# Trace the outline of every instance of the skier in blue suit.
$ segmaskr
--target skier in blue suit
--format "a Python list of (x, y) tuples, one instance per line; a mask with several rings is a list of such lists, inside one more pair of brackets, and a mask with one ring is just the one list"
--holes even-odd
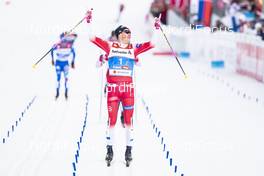
[(65, 89), (65, 98), (68, 99), (68, 83), (69, 67), (69, 63), (71, 63), (71, 66), (74, 70), (75, 66), (75, 51), (73, 47), (73, 44), (76, 38), (77, 38), (77, 34), (68, 34), (65, 32), (60, 35), (60, 41), (59, 43), (54, 45), (52, 50), (51, 53), (52, 61), (52, 65), (55, 66), (56, 69), (57, 81), (56, 93), (55, 98), (56, 99), (59, 97), (60, 93), (60, 87), (61, 75), (63, 72), (64, 77)]

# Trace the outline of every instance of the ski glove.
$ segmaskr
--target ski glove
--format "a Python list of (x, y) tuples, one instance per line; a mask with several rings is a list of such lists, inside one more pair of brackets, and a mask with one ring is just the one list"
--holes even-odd
[(154, 25), (157, 31), (158, 30), (159, 30), (161, 26), (160, 22), (160, 18), (155, 18), (155, 22)]
[(103, 55), (100, 55), (99, 59), (96, 64), (97, 69), (98, 68), (102, 66), (105, 62), (107, 58), (107, 55), (101, 54)]
[(71, 68), (74, 69), (75, 69), (75, 63), (73, 61), (71, 64)]

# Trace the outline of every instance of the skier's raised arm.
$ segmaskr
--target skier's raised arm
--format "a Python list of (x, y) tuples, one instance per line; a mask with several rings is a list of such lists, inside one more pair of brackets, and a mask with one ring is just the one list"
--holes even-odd
[(98, 37), (93, 34), (91, 25), (92, 17), (92, 10), (88, 10), (86, 14), (86, 21), (89, 25), (90, 24), (88, 29), (89, 31), (88, 30), (89, 34), (89, 37), (90, 41), (99, 47), (103, 50), (108, 54), (110, 51), (110, 47), (108, 42)]
[[(154, 43), (151, 41), (147, 42), (145, 42), (140, 44), (136, 44), (135, 49), (135, 56), (139, 56), (138, 55), (151, 49), (154, 48)], [(156, 30), (159, 30), (160, 28), (160, 16), (159, 18), (155, 18), (154, 26)]]

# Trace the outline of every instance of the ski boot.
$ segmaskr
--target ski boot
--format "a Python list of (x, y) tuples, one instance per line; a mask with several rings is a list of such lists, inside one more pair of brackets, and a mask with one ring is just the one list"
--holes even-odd
[(127, 146), (125, 154), (126, 167), (129, 167), (132, 160), (132, 152), (131, 154), (132, 147), (131, 146)]
[(55, 100), (57, 100), (59, 96), (59, 89), (56, 90)]
[(113, 161), (113, 151), (112, 146), (108, 145), (107, 146), (107, 152), (105, 160), (106, 160), (108, 168), (111, 164), (112, 159)]
[(68, 97), (68, 89), (66, 89), (65, 92), (65, 98), (67, 101)]

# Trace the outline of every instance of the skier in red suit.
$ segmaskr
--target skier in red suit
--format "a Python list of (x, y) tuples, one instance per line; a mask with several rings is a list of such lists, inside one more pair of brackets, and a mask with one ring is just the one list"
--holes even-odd
[[(123, 107), (124, 120), (126, 132), (126, 146), (125, 159), (128, 163), (132, 160), (132, 156), (131, 152), (133, 140), (132, 133), (133, 129), (132, 124), (132, 119), (134, 107), (134, 96), (133, 73), (135, 64), (138, 62), (137, 56), (153, 48), (154, 46), (151, 42), (147, 42), (138, 44), (134, 44), (130, 43), (131, 36), (131, 32), (129, 28), (121, 25), (115, 29), (115, 33), (117, 40), (112, 42), (106, 41), (98, 37), (90, 37), (91, 42), (96, 45), (104, 51), (106, 55), (105, 59), (108, 64), (108, 68), (106, 76), (107, 80), (107, 98), (108, 114), (109, 118), (108, 123), (107, 148), (106, 160), (109, 167), (113, 157), (113, 153), (114, 127), (116, 123), (117, 119), (117, 115), (120, 103)], [(86, 19), (89, 24), (92, 18), (92, 11), (88, 11)], [(160, 20), (156, 20), (155, 24), (156, 30), (160, 24)]]

